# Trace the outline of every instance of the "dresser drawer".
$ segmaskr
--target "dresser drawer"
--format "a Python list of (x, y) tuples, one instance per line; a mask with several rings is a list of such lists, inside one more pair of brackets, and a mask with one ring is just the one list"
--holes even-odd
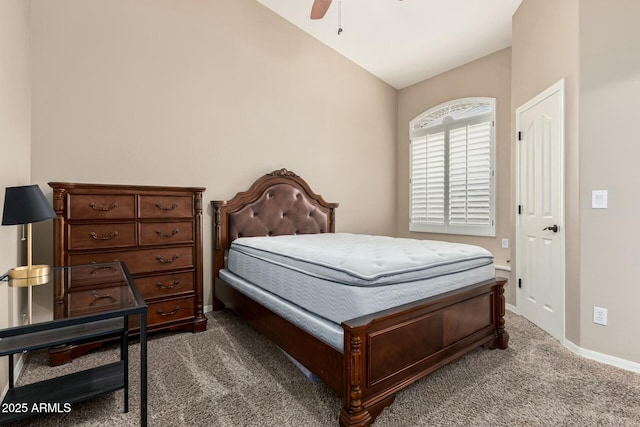
[(136, 245), (136, 223), (124, 223), (102, 224), (101, 223), (86, 225), (74, 224), (69, 226), (69, 250), (104, 248), (112, 248), (134, 246)]
[[(187, 320), (195, 318), (194, 305), (194, 300), (191, 296), (187, 298), (178, 298), (159, 302), (147, 303), (148, 307), (147, 322), (148, 327), (165, 323)], [(131, 316), (129, 319), (129, 328), (139, 328), (140, 324), (139, 316)]]
[(175, 321), (194, 317), (194, 300), (192, 297), (178, 299), (148, 304), (148, 321), (150, 325)]
[(185, 221), (181, 222), (166, 222), (142, 223), (140, 226), (140, 245), (146, 245), (192, 243), (194, 240), (194, 226), (192, 221)]
[(97, 195), (69, 194), (68, 199), (69, 208), (68, 211), (68, 219), (116, 219), (135, 218), (135, 195), (107, 195), (101, 194)]
[(183, 272), (157, 276), (147, 277), (143, 277), (135, 279), (136, 287), (145, 299), (159, 297), (165, 297), (181, 293), (194, 291), (194, 272)]
[(90, 254), (79, 254), (69, 255), (69, 265), (89, 264), (118, 261), (124, 262), (131, 274), (148, 273), (155, 271), (161, 271), (172, 270), (182, 268), (193, 267), (193, 247), (178, 247), (174, 248), (162, 248), (146, 249), (135, 251), (106, 252)]
[(99, 289), (95, 289), (84, 291), (75, 291), (67, 293), (67, 309), (70, 315), (74, 316), (114, 310), (132, 305), (132, 301), (127, 301), (131, 296), (127, 286), (117, 286), (115, 287), (107, 287)]
[(76, 265), (120, 261), (124, 262), (130, 273), (135, 274), (169, 270), (193, 267), (193, 247), (187, 247), (163, 248), (154, 248), (139, 250), (110, 252), (87, 254), (74, 254), (69, 256), (70, 265)]
[(194, 206), (193, 197), (189, 196), (162, 196), (140, 195), (140, 218), (173, 218), (194, 217)]
[[(120, 283), (122, 279), (122, 273), (121, 269), (117, 268), (110, 264), (97, 264), (93, 263), (82, 267), (78, 267), (71, 270), (66, 287), (75, 289), (83, 287), (90, 287), (94, 289), (97, 287), (107, 287), (122, 286), (126, 284)], [(79, 264), (69, 264), (72, 265), (81, 265)]]

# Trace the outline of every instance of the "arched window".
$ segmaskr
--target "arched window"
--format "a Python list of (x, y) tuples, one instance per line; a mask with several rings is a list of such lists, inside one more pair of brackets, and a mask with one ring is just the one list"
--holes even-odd
[(422, 113), (410, 122), (410, 231), (489, 236), (495, 236), (495, 98), (463, 98), (443, 103)]

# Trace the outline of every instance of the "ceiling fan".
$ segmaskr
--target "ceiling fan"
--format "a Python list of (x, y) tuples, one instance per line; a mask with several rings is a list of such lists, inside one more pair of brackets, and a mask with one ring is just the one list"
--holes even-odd
[(333, 0), (314, 0), (310, 16), (311, 19), (322, 19), (325, 15)]
[(310, 18), (313, 19), (322, 19), (325, 15), (327, 11), (331, 4), (332, 0), (314, 0), (312, 7)]

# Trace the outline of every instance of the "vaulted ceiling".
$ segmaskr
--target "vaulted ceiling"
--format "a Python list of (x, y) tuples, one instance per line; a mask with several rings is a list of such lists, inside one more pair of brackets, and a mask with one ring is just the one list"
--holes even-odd
[(507, 47), (511, 45), (511, 18), (523, 0), (333, 0), (323, 20), (310, 20), (310, 13), (313, 0), (255, 0), (265, 6), (397, 89), (403, 88)]

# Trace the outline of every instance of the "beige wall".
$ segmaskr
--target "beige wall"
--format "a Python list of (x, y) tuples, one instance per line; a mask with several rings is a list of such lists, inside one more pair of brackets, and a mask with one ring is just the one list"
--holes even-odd
[[(44, 188), (49, 181), (206, 186), (204, 229), (205, 304), (211, 304), (211, 199), (229, 199), (264, 174), (283, 166), (298, 173), (328, 201), (341, 203), (337, 213), (337, 231), (389, 234), (395, 233), (395, 142), (397, 91), (252, 0), (140, 0), (118, 1), (86, 0), (33, 0), (31, 13), (33, 72), (33, 136), (32, 179)], [(41, 241), (41, 255), (52, 243)]]
[[(638, 188), (638, 160), (640, 156), (640, 144), (638, 138), (638, 115), (640, 111), (640, 29), (638, 22), (640, 3), (636, 0), (581, 0), (580, 6), (580, 157), (581, 283), (581, 347), (640, 363), (640, 344), (637, 339), (640, 266), (640, 229), (638, 223), (640, 208), (640, 192)], [(608, 209), (591, 209), (591, 190), (608, 190)], [(592, 321), (593, 306), (608, 308), (608, 327), (595, 325)]]
[[(30, 148), (30, 98), (31, 94), (30, 81), (29, 36), (29, 2), (22, 0), (2, 0), (0, 4), (0, 153), (3, 163), (0, 172), (0, 206), (4, 206), (4, 187), (29, 184)], [(21, 264), (19, 232), (21, 226), (0, 226), (0, 275), (9, 269)], [(17, 289), (8, 287), (6, 282), (0, 282), (0, 329), (17, 324), (20, 320), (21, 307), (24, 299)], [(0, 362), (0, 398), (8, 384), (7, 367), (7, 357), (1, 357)]]
[[(501, 248), (501, 238), (510, 238), (511, 234), (511, 154), (511, 123), (510, 119), (511, 103), (511, 49), (507, 48), (399, 91), (398, 102), (397, 156), (397, 223), (396, 234), (400, 236), (423, 239), (446, 240), (474, 244), (484, 247), (491, 251), (499, 264), (507, 265), (506, 261), (511, 259), (511, 250)], [(451, 100), (475, 96), (492, 97), (497, 98), (496, 129), (496, 237), (483, 237), (409, 232), (409, 122), (418, 115), (432, 107)], [(515, 304), (515, 294), (511, 291), (512, 286), (508, 286), (506, 291), (507, 301)]]
[[(561, 78), (566, 80), (566, 222), (567, 244), (566, 301), (566, 338), (581, 348), (640, 364), (640, 346), (635, 339), (637, 323), (637, 302), (640, 297), (640, 291), (635, 282), (640, 272), (637, 244), (640, 232), (636, 224), (640, 202), (633, 172), (640, 150), (633, 138), (640, 106), (640, 31), (636, 22), (640, 12), (640, 4), (635, 0), (568, 0), (560, 2), (553, 0), (524, 0), (513, 19), (513, 73), (512, 96), (514, 109)], [(601, 210), (591, 209), (591, 190), (609, 190), (609, 209)], [(592, 320), (594, 306), (608, 308), (608, 327), (595, 325)]]
[[(512, 26), (512, 134), (515, 134), (515, 110), (529, 100), (561, 79), (565, 78), (565, 183), (566, 279), (565, 297), (566, 301), (566, 338), (580, 346), (580, 300), (581, 296), (580, 273), (580, 236), (578, 130), (579, 87), (578, 0), (524, 0), (514, 16)], [(515, 188), (512, 188), (512, 202), (515, 206)], [(512, 169), (512, 182), (515, 182), (515, 169)], [(512, 164), (515, 164), (515, 149), (512, 154)], [(516, 232), (514, 221), (512, 235)]]

